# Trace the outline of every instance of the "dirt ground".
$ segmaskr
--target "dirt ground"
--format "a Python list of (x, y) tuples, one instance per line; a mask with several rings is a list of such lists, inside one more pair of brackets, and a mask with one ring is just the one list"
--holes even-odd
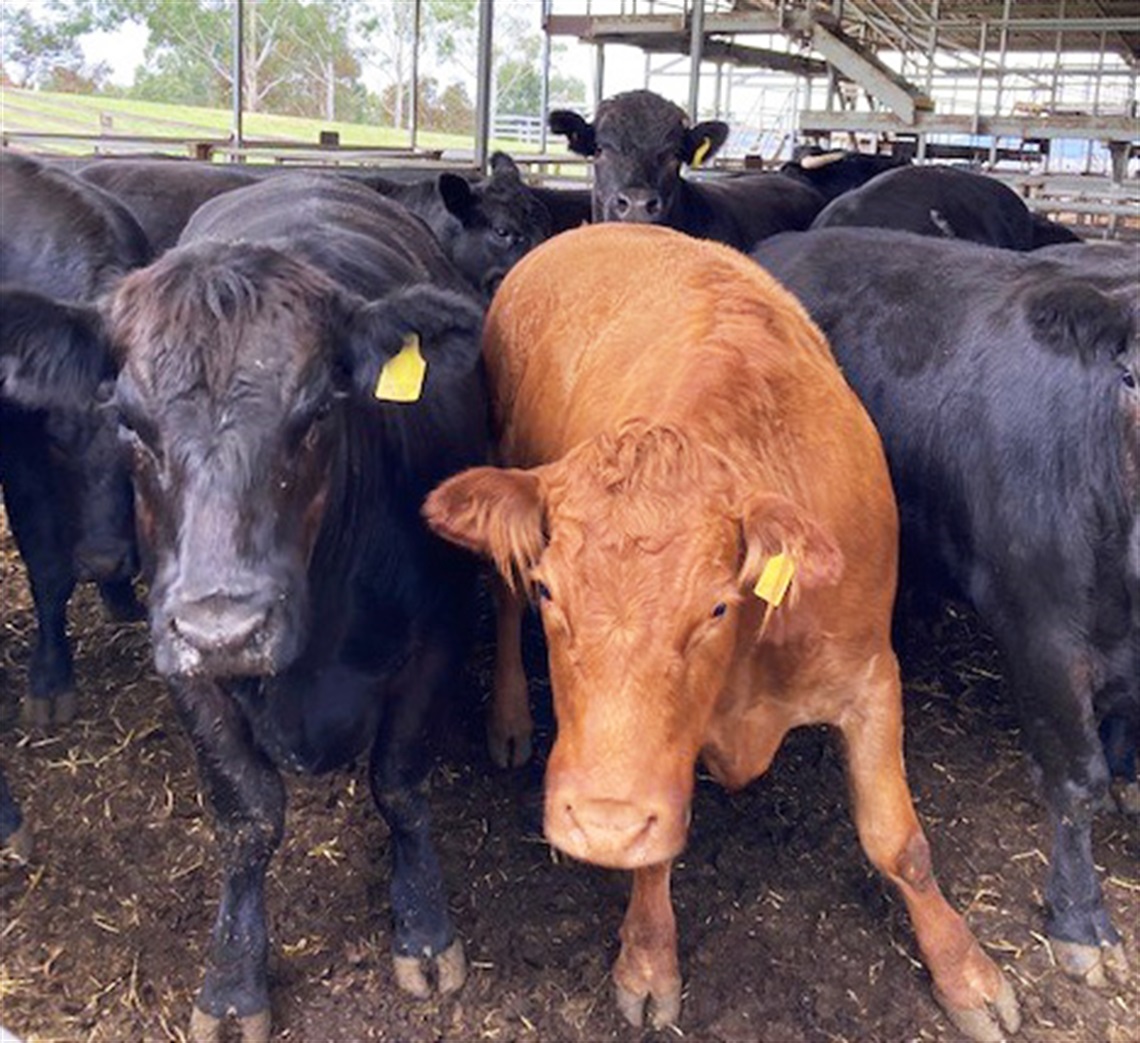
[[(290, 779), (287, 835), (270, 872), (274, 1039), (582, 1043), (681, 1038), (706, 1043), (894, 1043), (959, 1039), (931, 998), (903, 907), (868, 867), (854, 835), (837, 747), (822, 730), (790, 736), (768, 776), (732, 796), (705, 781), (698, 786), (690, 844), (674, 870), (674, 892), (685, 993), (680, 1025), (657, 1033), (629, 1029), (611, 1002), (608, 974), (628, 890), (624, 875), (555, 858), (539, 834), (541, 766), (513, 773), (492, 770), (482, 744), (480, 711), (490, 675), (491, 647), (477, 648), (465, 687), (445, 712), (445, 741), (434, 771), (435, 835), (471, 970), (457, 996), (421, 1004), (395, 992), (389, 959), (387, 830), (370, 803), (363, 767), (326, 777)], [(191, 748), (151, 667), (145, 627), (106, 624), (92, 590), (81, 590), (71, 606), (82, 711), (77, 721), (54, 736), (27, 736), (15, 721), (33, 624), (23, 574), (5, 529), (0, 533), (0, 759), (37, 833), (37, 853), (31, 865), (0, 864), (0, 1023), (25, 1040), (182, 1040), (215, 906), (217, 880), (209, 819), (199, 800)], [(922, 629), (903, 640), (909, 776), (943, 888), (1014, 982), (1023, 1005), (1025, 1043), (1133, 1043), (1140, 1038), (1140, 987), (1100, 994), (1073, 985), (1056, 970), (1042, 932), (1041, 897), (1049, 839), (992, 648), (968, 615), (950, 615), (937, 643)], [(1106, 814), (1094, 834), (1107, 900), (1135, 964), (1140, 958), (1140, 824)], [(539, 679), (534, 688), (545, 723), (539, 761), (552, 737), (547, 691)]]

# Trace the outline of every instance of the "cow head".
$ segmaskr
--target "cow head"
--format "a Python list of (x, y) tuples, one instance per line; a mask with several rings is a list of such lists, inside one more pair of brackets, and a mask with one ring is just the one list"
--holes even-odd
[(797, 563), (792, 598), (808, 587), (837, 582), (843, 563), (838, 547), (800, 508), (778, 495), (743, 495), (739, 475), (723, 457), (674, 428), (634, 423), (580, 445), (556, 463), (529, 470), (475, 468), (446, 481), (429, 496), (424, 509), (430, 525), (443, 536), (492, 558), (509, 584), (525, 583), (538, 601), (547, 640), (558, 734), (546, 778), (545, 829), (551, 842), (577, 859), (628, 869), (675, 857), (685, 841), (696, 761), (733, 664), (761, 638), (763, 607), (751, 592), (767, 560), (782, 551)]
[(99, 383), (110, 376), (109, 355), (100, 324), (91, 309), (62, 302), (32, 292), (7, 286), (0, 293), (0, 399), (23, 408), (45, 410), (44, 428), (58, 480), (55, 484), (64, 501), (59, 507), (74, 534), (73, 565), (77, 578), (105, 581), (131, 578), (138, 566), (128, 462), (117, 439), (113, 415), (100, 404)]
[(518, 168), (506, 153), (496, 152), (491, 156), (491, 176), (474, 184), (458, 174), (444, 173), (438, 177), (438, 190), (447, 210), (460, 224), (463, 230), (447, 243), (448, 253), (465, 278), (489, 300), (507, 272), (523, 255), (551, 234), (551, 219), (545, 207), (522, 182)]
[(151, 585), (151, 623), (156, 665), (162, 674), (258, 675), (280, 671), (297, 656), (308, 634), (308, 569), (327, 508), (361, 444), (361, 408), (415, 408), (372, 401), (381, 367), (416, 333), (429, 369), (424, 395), (431, 395), (433, 370), (475, 366), (481, 310), (465, 297), (426, 286), (403, 289), (372, 303), (350, 295), (311, 265), (268, 246), (207, 242), (179, 248), (123, 282), (111, 302), (108, 325), (120, 366), (116, 395), (124, 437), (133, 455), (139, 524)]
[(550, 130), (567, 137), (571, 151), (594, 159), (593, 221), (622, 221), (642, 223), (669, 223), (679, 195), (682, 165), (695, 165), (714, 154), (727, 138), (729, 128), (723, 121), (705, 121), (690, 127), (683, 109), (650, 91), (638, 90), (620, 94), (600, 102), (592, 125), (572, 111), (556, 110), (549, 115)]

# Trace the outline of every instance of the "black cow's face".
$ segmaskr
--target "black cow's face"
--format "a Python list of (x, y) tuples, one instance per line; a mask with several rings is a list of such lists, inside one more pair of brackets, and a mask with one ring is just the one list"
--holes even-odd
[(110, 307), (110, 334), (121, 365), (116, 392), (123, 437), (133, 456), (139, 528), (150, 582), (152, 635), (157, 669), (166, 675), (252, 676), (280, 671), (298, 656), (308, 635), (308, 569), (327, 508), (347, 467), (345, 449), (351, 396), (371, 402), (381, 364), (398, 352), (410, 331), (422, 331), (426, 358), (442, 343), (460, 338), (462, 362), (469, 370), (478, 354), (479, 309), (466, 298), (429, 287), (413, 287), (371, 304), (349, 296), (316, 269), (279, 251), (250, 244), (204, 243), (178, 249), (124, 281)]
[(638, 90), (613, 96), (600, 104), (593, 125), (573, 113), (559, 110), (551, 114), (550, 128), (567, 136), (572, 150), (594, 158), (593, 221), (623, 221), (637, 223), (670, 223), (676, 210), (683, 164), (696, 164), (716, 152), (727, 136), (727, 125), (719, 121), (707, 121), (690, 128), (684, 110), (650, 91)]
[(515, 163), (503, 154), (497, 152), (492, 161), (492, 174), (487, 180), (473, 185), (460, 175), (441, 174), (438, 185), (440, 194), (449, 212), (459, 220), (463, 230), (450, 243), (450, 257), (467, 280), (489, 300), (510, 268), (527, 252), (550, 235), (551, 223), (547, 210), (530, 192), (522, 182)]

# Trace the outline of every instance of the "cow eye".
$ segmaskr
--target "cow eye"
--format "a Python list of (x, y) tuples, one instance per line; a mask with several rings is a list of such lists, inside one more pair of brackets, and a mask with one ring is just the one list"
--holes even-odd
[(535, 590), (540, 599), (546, 601), (552, 601), (552, 595), (550, 590), (546, 584), (538, 580), (535, 584)]
[(505, 241), (512, 239), (512, 233), (509, 228), (502, 226), (494, 226), (493, 231), (494, 235), (498, 238)]
[(1135, 389), (1137, 385), (1136, 377), (1130, 368), (1125, 367), (1123, 370), (1122, 379), (1125, 386), (1130, 389)]
[(723, 602), (717, 603), (712, 611), (712, 618), (718, 618), (723, 617), (727, 611), (727, 604)]

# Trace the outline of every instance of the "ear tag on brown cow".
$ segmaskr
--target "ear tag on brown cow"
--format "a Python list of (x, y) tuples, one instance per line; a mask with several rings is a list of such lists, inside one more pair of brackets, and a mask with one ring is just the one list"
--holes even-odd
[(795, 563), (790, 555), (781, 552), (768, 559), (754, 588), (755, 595), (764, 600), (773, 608), (779, 606), (783, 600), (794, 576), (796, 569)]
[(705, 137), (694, 151), (690, 166), (694, 168), (699, 167), (711, 148), (711, 138)]
[(413, 402), (420, 398), (428, 364), (420, 352), (420, 342), (418, 334), (413, 332), (405, 336), (401, 350), (389, 359), (382, 368), (374, 392), (374, 397), (380, 401)]

